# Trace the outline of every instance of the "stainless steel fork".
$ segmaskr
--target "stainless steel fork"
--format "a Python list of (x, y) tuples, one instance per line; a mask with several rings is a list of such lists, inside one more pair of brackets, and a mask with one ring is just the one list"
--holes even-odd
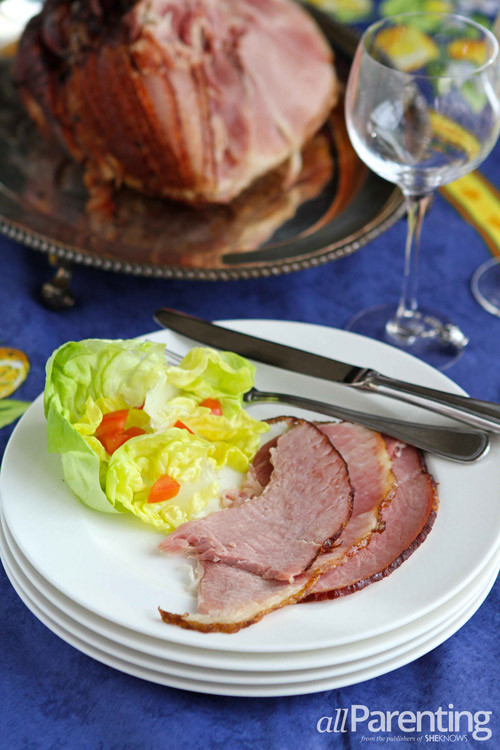
[[(264, 403), (278, 403), (293, 406), (337, 419), (356, 423), (411, 444), (423, 450), (441, 457), (460, 462), (474, 462), (486, 454), (490, 444), (488, 435), (484, 432), (469, 430), (459, 427), (448, 427), (415, 423), (353, 410), (345, 407), (295, 395), (258, 390), (257, 388), (252, 388), (242, 396), (244, 403), (248, 405)], [(165, 348), (166, 359), (170, 364), (178, 365), (184, 357)]]

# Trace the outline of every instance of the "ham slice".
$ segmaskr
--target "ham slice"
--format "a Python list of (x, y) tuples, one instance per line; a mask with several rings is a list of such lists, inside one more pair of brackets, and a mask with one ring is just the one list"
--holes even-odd
[(273, 465), (271, 461), (271, 449), (276, 447), (279, 436), (298, 424), (300, 420), (292, 417), (277, 417), (265, 421), (272, 426), (277, 427), (277, 434), (269, 440), (259, 449), (254, 457), (247, 474), (242, 484), (241, 488), (228, 490), (223, 494), (222, 501), (223, 507), (235, 506), (241, 504), (252, 497), (256, 497), (260, 495), (269, 482), (273, 469)]
[(374, 533), (384, 531), (385, 526), (382, 516), (382, 510), (390, 504), (396, 493), (396, 477), (392, 470), (392, 462), (383, 437), (378, 433), (358, 425), (347, 422), (318, 424), (318, 426), (328, 437), (347, 462), (354, 493), (353, 514), (334, 548), (319, 556), (314, 563), (314, 571), (325, 571), (337, 566), (366, 546)]
[(272, 611), (300, 601), (311, 589), (319, 574), (304, 574), (295, 578), (294, 583), (286, 584), (281, 581), (266, 579), (238, 568), (220, 563), (203, 562), (203, 574), (199, 585), (198, 600), (198, 613), (181, 615), (172, 613), (159, 608), (160, 615), (165, 623), (203, 632), (221, 632), (232, 633), (260, 621), (264, 616)]
[(324, 573), (319, 579), (305, 601), (328, 599), (350, 594), (366, 586), (387, 576), (400, 566), (417, 548), (424, 540), (431, 529), (435, 519), (438, 505), (437, 489), (433, 479), (427, 470), (421, 453), (415, 448), (387, 437), (388, 450), (393, 462), (393, 469), (397, 482), (397, 490), (394, 499), (383, 511), (383, 520), (386, 528), (382, 534), (375, 534), (366, 548), (361, 550), (341, 565)]
[[(429, 533), (436, 515), (438, 502), (436, 486), (426, 468), (421, 454), (417, 449), (356, 425), (342, 424), (319, 424), (320, 428), (343, 454), (347, 461), (355, 498), (351, 517), (333, 548), (317, 556), (309, 567), (290, 583), (268, 578), (223, 562), (203, 561), (197, 613), (180, 615), (159, 609), (163, 622), (203, 632), (235, 632), (258, 621), (268, 613), (289, 604), (333, 598), (352, 593), (388, 575), (410, 556)], [(296, 420), (282, 420), (283, 435), (268, 442), (255, 456), (251, 482), (261, 490), (265, 495), (275, 480), (276, 467), (272, 472), (272, 463), (283, 450), (300, 449), (300, 442), (288, 442), (290, 436), (303, 436), (305, 429), (298, 429)], [(285, 462), (293, 477), (294, 467), (303, 468), (297, 459), (293, 467)], [(253, 502), (239, 498), (241, 508)], [(221, 516), (229, 511), (223, 511), (213, 516)]]
[[(311, 591), (321, 572), (339, 563), (368, 543), (372, 534), (380, 528), (380, 507), (389, 503), (395, 491), (395, 480), (385, 442), (379, 434), (351, 423), (318, 425), (344, 456), (353, 472), (351, 480), (354, 491), (353, 513), (339, 539), (339, 545), (330, 552), (319, 555), (308, 570), (289, 584), (259, 576), (222, 563), (202, 563), (203, 571), (198, 593), (198, 614), (178, 615), (159, 609), (164, 622), (203, 632), (233, 632), (256, 622), (269, 612), (300, 601)], [(261, 487), (269, 482), (272, 473), (271, 452), (280, 440), (279, 436), (267, 442), (257, 453), (249, 473), (252, 478), (251, 486)], [(292, 418), (270, 420), (286, 431), (298, 423)], [(244, 502), (244, 494), (234, 499), (237, 503)]]
[(235, 507), (231, 507), (201, 519), (187, 522), (174, 531), (160, 546), (165, 552), (189, 552), (202, 561), (220, 562), (237, 567), (265, 578), (290, 582), (308, 568), (320, 553), (329, 549), (345, 527), (352, 513), (353, 493), (345, 461), (331, 443), (327, 436), (311, 423), (303, 421), (278, 438), (276, 448), (270, 452), (274, 469), (270, 480), (261, 495)]
[[(332, 567), (332, 563), (338, 564), (368, 543), (373, 533), (383, 531), (382, 508), (390, 503), (396, 492), (396, 481), (386, 443), (381, 434), (349, 422), (339, 423), (316, 423), (319, 429), (326, 434), (335, 447), (347, 462), (350, 478), (354, 491), (354, 501), (352, 515), (340, 537), (331, 549), (316, 558), (313, 564), (314, 571), (323, 570)], [(255, 488), (264, 487), (269, 481), (273, 468), (270, 459), (270, 450), (276, 446), (279, 436), (275, 436), (260, 448), (253, 460), (248, 485)], [(271, 425), (277, 426), (284, 432), (293, 427), (296, 422), (292, 417), (280, 418), (268, 420)], [(246, 482), (243, 491), (243, 498), (247, 491)]]

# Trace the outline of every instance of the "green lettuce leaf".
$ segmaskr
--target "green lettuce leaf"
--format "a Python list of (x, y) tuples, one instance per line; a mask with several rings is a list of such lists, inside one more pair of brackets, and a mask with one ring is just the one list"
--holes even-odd
[[(210, 443), (191, 434), (184, 429), (172, 428), (160, 433), (142, 436), (132, 439), (116, 450), (110, 460), (106, 480), (106, 493), (111, 502), (130, 511), (147, 523), (153, 524), (158, 530), (169, 532), (189, 519), (201, 514), (211, 500), (216, 500), (219, 492), (218, 474), (215, 460), (212, 455), (216, 449)], [(159, 477), (166, 474), (181, 485), (178, 495), (169, 500), (148, 504), (149, 491)]]
[[(91, 437), (102, 417), (102, 410), (93, 408), (99, 399), (110, 399), (111, 411), (120, 407), (141, 405), (145, 400), (147, 392), (156, 385), (162, 368), (166, 368), (163, 345), (150, 342), (117, 341), (91, 339), (78, 342), (69, 342), (56, 350), (47, 363), (44, 406), (47, 423), (47, 451), (62, 454), (63, 471), (66, 481), (80, 500), (96, 510), (112, 513), (123, 509), (115, 507), (105, 494), (106, 454), (98, 440)], [(78, 429), (81, 420), (89, 424), (89, 430)]]
[[(85, 413), (88, 396), (93, 399), (108, 398), (133, 406), (138, 406), (144, 403), (147, 394), (162, 382), (162, 373), (169, 368), (165, 361), (163, 345), (146, 341), (113, 341), (94, 339), (77, 342), (70, 342), (57, 349), (48, 362), (46, 368), (45, 410), (48, 415), (51, 405), (73, 424)], [(49, 450), (59, 451), (59, 447), (52, 444)]]
[[(268, 425), (253, 419), (242, 408), (242, 395), (254, 385), (255, 367), (239, 355), (202, 348), (192, 349), (177, 368), (166, 363), (164, 345), (146, 341), (89, 339), (78, 342), (70, 342), (57, 349), (47, 363), (44, 405), (47, 422), (47, 444), (49, 452), (61, 453), (65, 479), (80, 500), (96, 510), (113, 513), (127, 510), (156, 525), (157, 511), (147, 507), (138, 514), (136, 500), (132, 501), (123, 490), (124, 476), (120, 475), (120, 492), (109, 491), (108, 474), (110, 465), (122, 448), (110, 457), (95, 433), (105, 414), (122, 409), (129, 409), (128, 426), (141, 427), (147, 435), (132, 438), (126, 443), (127, 447), (145, 439), (151, 441), (151, 455), (163, 445), (163, 432), (170, 433), (177, 420), (183, 422), (205, 446), (206, 456), (215, 472), (226, 466), (244, 473), (259, 445), (259, 435), (268, 430)], [(191, 505), (182, 495), (182, 512), (170, 510), (162, 522), (172, 529), (176, 519), (199, 511), (206, 498), (201, 489), (195, 489)], [(210, 409), (201, 405), (205, 398), (214, 398), (221, 402), (223, 416), (212, 415)], [(207, 483), (213, 492), (214, 479)]]

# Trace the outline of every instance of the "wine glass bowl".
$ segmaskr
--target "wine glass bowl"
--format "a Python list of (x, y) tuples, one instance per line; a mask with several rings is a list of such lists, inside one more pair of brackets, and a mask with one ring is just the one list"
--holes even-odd
[(408, 225), (403, 286), (399, 304), (357, 314), (348, 328), (401, 346), (440, 368), (453, 361), (467, 343), (467, 339), (456, 325), (436, 313), (423, 310), (417, 304), (418, 247), (423, 218), (435, 189), (462, 176), (477, 167), (492, 150), (500, 130), (500, 68), (498, 43), (494, 35), (481, 25), (457, 15), (436, 13), (411, 13), (384, 19), (374, 24), (364, 33), (353, 61), (346, 92), (346, 119), (349, 136), (358, 155), (376, 173), (399, 186), (406, 200)]
[(481, 265), (474, 273), (471, 282), (471, 286), (474, 296), (481, 306), (488, 312), (500, 318), (500, 258), (493, 258)]

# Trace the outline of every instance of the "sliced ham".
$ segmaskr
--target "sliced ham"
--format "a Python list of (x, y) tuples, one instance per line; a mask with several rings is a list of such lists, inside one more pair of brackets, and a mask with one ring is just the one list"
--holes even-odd
[[(395, 492), (395, 480), (385, 442), (379, 434), (352, 423), (318, 425), (344, 456), (354, 472), (351, 480), (354, 490), (354, 503), (352, 516), (338, 540), (340, 544), (330, 552), (319, 555), (308, 570), (289, 584), (259, 576), (222, 563), (202, 562), (203, 572), (198, 593), (198, 613), (178, 615), (159, 609), (164, 622), (203, 632), (235, 632), (258, 621), (269, 612), (300, 601), (311, 591), (321, 572), (339, 563), (368, 543), (373, 533), (381, 528), (380, 507), (389, 503)], [(250, 472), (252, 479), (262, 491), (262, 486), (256, 477), (264, 484), (269, 482), (272, 472), (272, 449), (278, 444), (279, 436), (267, 442), (256, 455)], [(296, 420), (280, 418), (269, 422), (285, 431), (296, 425)], [(240, 497), (235, 502), (245, 501)]]
[(220, 563), (204, 562), (198, 595), (198, 613), (181, 615), (172, 613), (159, 608), (160, 615), (165, 623), (203, 632), (221, 632), (232, 633), (257, 622), (270, 612), (301, 600), (312, 587), (318, 575), (309, 573), (298, 576), (293, 583), (287, 584), (280, 581), (266, 579), (238, 568)]
[(417, 548), (424, 540), (431, 529), (435, 519), (438, 505), (437, 489), (433, 479), (427, 470), (422, 455), (416, 448), (388, 438), (386, 443), (393, 462), (393, 469), (397, 482), (397, 490), (394, 499), (383, 511), (383, 520), (386, 528), (382, 534), (375, 534), (366, 548), (361, 550), (341, 565), (324, 573), (319, 579), (305, 601), (334, 598), (355, 592), (374, 582), (386, 577), (402, 564)]
[[(318, 555), (307, 568), (291, 582), (265, 577), (232, 564), (203, 560), (197, 613), (180, 615), (159, 609), (162, 619), (167, 623), (204, 632), (235, 632), (258, 621), (269, 612), (293, 603), (333, 598), (352, 593), (388, 575), (410, 556), (430, 531), (436, 515), (438, 502), (436, 486), (426, 467), (420, 452), (415, 448), (349, 423), (319, 425), (320, 429), (346, 458), (355, 494), (352, 515), (334, 546)], [(288, 472), (286, 484), (278, 483), (282, 490), (294, 485), (297, 474), (307, 470), (300, 457), (305, 449), (301, 439), (307, 432), (302, 422), (282, 420), (284, 434), (268, 442), (255, 457), (251, 483), (263, 494), (256, 501), (275, 496), (270, 492), (276, 482), (276, 472)], [(278, 461), (281, 452), (297, 451), (294, 461)], [(236, 510), (255, 505), (254, 500), (240, 499), (241, 504)], [(223, 511), (210, 517), (221, 517), (230, 511)]]
[(317, 423), (318, 428), (325, 434), (347, 462), (351, 481), (355, 490), (355, 504), (352, 515), (359, 515), (373, 510), (374, 506), (379, 504), (391, 489), (396, 481), (392, 471), (392, 463), (385, 440), (379, 433), (359, 425), (348, 422), (338, 423)]
[(391, 502), (396, 492), (396, 477), (392, 470), (392, 462), (383, 437), (378, 433), (361, 426), (347, 422), (339, 423), (322, 423), (317, 425), (328, 437), (347, 462), (354, 493), (353, 514), (334, 548), (318, 557), (314, 564), (314, 571), (324, 571), (338, 565), (364, 547), (369, 543), (373, 534), (384, 530), (384, 523), (382, 519), (382, 509)]
[(252, 466), (255, 478), (263, 488), (269, 483), (273, 469), (273, 465), (271, 461), (271, 450), (276, 447), (279, 438), (282, 434), (298, 424), (298, 420), (292, 417), (276, 417), (265, 421), (271, 426), (274, 436), (264, 444), (257, 452), (252, 462)]
[[(368, 543), (373, 533), (383, 530), (382, 508), (390, 503), (396, 491), (396, 481), (386, 443), (381, 434), (356, 424), (345, 422), (339, 423), (317, 423), (317, 427), (325, 434), (346, 461), (352, 486), (354, 491), (354, 500), (351, 518), (337, 541), (331, 549), (317, 557), (313, 564), (314, 571), (331, 568), (333, 563), (338, 564)], [(241, 498), (247, 497), (248, 489), (263, 487), (269, 482), (273, 467), (270, 459), (271, 449), (276, 446), (279, 436), (278, 434), (262, 446), (254, 457), (253, 464), (249, 473), (250, 480), (245, 483)], [(272, 426), (284, 432), (292, 428), (297, 421), (290, 417), (267, 420)]]
[(279, 436), (298, 424), (300, 420), (292, 417), (279, 417), (265, 420), (271, 427), (277, 433), (259, 449), (254, 457), (247, 474), (240, 488), (235, 488), (225, 491), (221, 499), (221, 503), (223, 507), (235, 506), (241, 504), (249, 499), (260, 495), (269, 482), (273, 469), (273, 465), (271, 461), (271, 449), (276, 447)]
[(188, 552), (203, 561), (223, 562), (266, 578), (290, 582), (306, 570), (320, 553), (329, 549), (345, 527), (352, 513), (353, 492), (345, 462), (326, 435), (310, 422), (301, 421), (298, 425), (278, 438), (276, 447), (271, 452), (273, 471), (271, 478), (261, 495), (235, 507), (231, 507), (202, 519), (187, 522), (174, 531), (161, 545), (162, 550), (173, 552)]

